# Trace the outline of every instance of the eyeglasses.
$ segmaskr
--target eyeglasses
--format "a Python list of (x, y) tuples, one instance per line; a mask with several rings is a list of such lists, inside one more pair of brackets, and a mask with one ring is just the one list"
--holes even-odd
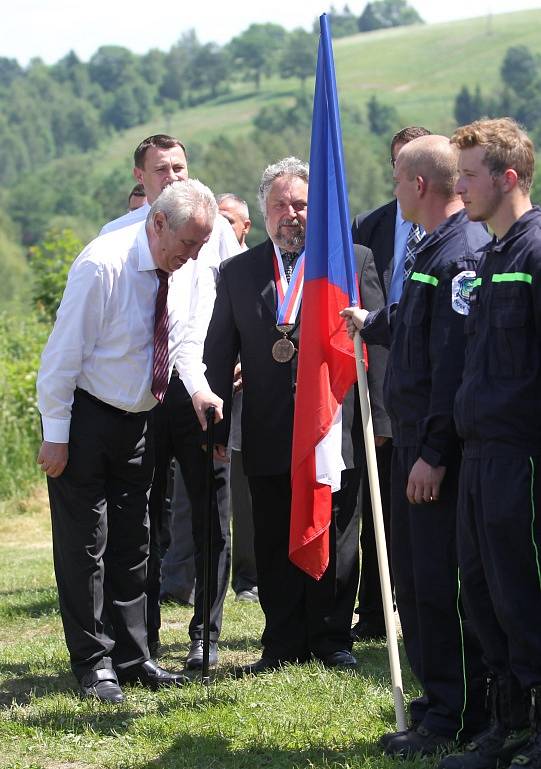
[(396, 164), (396, 159), (391, 156), (389, 159), (391, 167), (394, 169), (394, 168)]

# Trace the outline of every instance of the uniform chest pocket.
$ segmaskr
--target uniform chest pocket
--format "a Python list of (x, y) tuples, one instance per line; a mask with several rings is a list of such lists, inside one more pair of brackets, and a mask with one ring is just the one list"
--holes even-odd
[(528, 297), (524, 296), (521, 301), (515, 296), (508, 296), (507, 300), (499, 294), (496, 301), (491, 303), (489, 315), (490, 323), (489, 350), (489, 371), (491, 375), (497, 378), (503, 377), (508, 378), (524, 376), (532, 368), (532, 360), (536, 347), (532, 342), (531, 326), (529, 322)]
[(407, 296), (405, 309), (402, 321), (404, 325), (404, 341), (401, 353), (402, 369), (425, 370), (429, 365), (429, 335), (427, 309), (424, 297), (418, 296), (413, 297)]

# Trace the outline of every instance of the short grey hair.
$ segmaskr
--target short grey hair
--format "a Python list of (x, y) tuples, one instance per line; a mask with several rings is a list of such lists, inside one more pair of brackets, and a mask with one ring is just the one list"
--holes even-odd
[(229, 192), (218, 194), (215, 197), (218, 207), (222, 201), (230, 199), (237, 203), (241, 206), (242, 210), (242, 214), (247, 220), (249, 217), (249, 210), (247, 202), (237, 194)]
[(165, 187), (152, 205), (148, 215), (147, 221), (153, 221), (155, 214), (159, 212), (164, 214), (171, 230), (175, 231), (200, 214), (204, 215), (209, 225), (213, 226), (218, 210), (217, 203), (211, 190), (197, 179), (189, 179), (185, 181), (176, 181)]
[(266, 219), (266, 202), (271, 187), (275, 180), (280, 177), (285, 176), (297, 177), (308, 183), (309, 179), (309, 167), (307, 163), (295, 157), (287, 157), (269, 166), (264, 170), (258, 192), (258, 201), (262, 214)]

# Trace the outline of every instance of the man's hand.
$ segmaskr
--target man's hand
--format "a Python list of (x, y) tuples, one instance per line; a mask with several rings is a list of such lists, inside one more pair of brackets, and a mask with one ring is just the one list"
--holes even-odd
[(387, 436), (374, 436), (374, 439), (375, 447), (378, 448), (382, 447), (389, 439)]
[(446, 466), (433, 467), (421, 458), (419, 458), (414, 465), (410, 473), (406, 492), (408, 500), (411, 504), (427, 503), (439, 500), (440, 487), (446, 472)]
[(367, 310), (356, 307), (348, 307), (339, 312), (341, 317), (345, 318), (346, 322), (347, 330), (349, 337), (353, 339), (357, 330), (362, 330), (364, 327), (365, 320), (368, 314)]
[(223, 419), (223, 400), (209, 390), (198, 390), (192, 397), (192, 403), (202, 429), (205, 430), (207, 425), (206, 414), (207, 409), (211, 406), (215, 406), (215, 417), (214, 422), (215, 424)]
[(242, 389), (242, 377), (241, 364), (237, 363), (234, 368), (233, 381), (233, 393), (235, 394)]
[(227, 463), (231, 461), (230, 460), (227, 454), (227, 449), (225, 445), (219, 444), (215, 444), (214, 447), (213, 457), (215, 461), (223, 462)]
[(68, 443), (54, 443), (43, 440), (37, 459), (37, 463), (41, 466), (41, 470), (45, 472), (49, 477), (55, 478), (60, 476), (66, 467), (68, 460)]

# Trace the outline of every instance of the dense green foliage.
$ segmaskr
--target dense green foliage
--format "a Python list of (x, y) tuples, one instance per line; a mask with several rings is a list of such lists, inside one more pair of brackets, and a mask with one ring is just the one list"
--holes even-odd
[(25, 316), (13, 317), (0, 314), (0, 499), (24, 492), (31, 482), (35, 482), (40, 475), (36, 464), (36, 456), (40, 438), (39, 418), (35, 396), (35, 381), (39, 363), (39, 357), (47, 336), (49, 326), (39, 321), (31, 311)]
[(373, 2), (368, 2), (358, 20), (358, 27), (361, 32), (367, 32), (379, 29), (410, 25), (424, 22), (416, 10), (407, 3), (407, 0), (376, 0)]
[(53, 323), (60, 303), (66, 282), (69, 269), (75, 257), (83, 248), (83, 244), (70, 229), (57, 230), (53, 228), (48, 230), (43, 241), (30, 249), (30, 262), (33, 273), (33, 295), (34, 303), (39, 313), (43, 315), (49, 323)]
[(459, 124), (466, 123), (484, 116), (495, 117), (506, 115), (513, 117), (526, 127), (537, 146), (541, 141), (541, 57), (533, 53), (527, 45), (516, 45), (507, 49), (500, 68), (502, 87), (488, 95), (484, 96), (478, 83), (473, 94), (467, 86), (463, 86), (455, 100), (454, 116)]
[[(376, 0), (372, 2), (368, 2), (358, 18), (354, 15), (346, 3), (340, 13), (332, 4), (327, 14), (329, 18), (332, 34), (335, 39), (355, 34), (359, 32), (369, 32), (374, 30), (423, 23), (422, 19), (416, 10), (408, 4), (407, 0)], [(319, 34), (319, 21), (317, 18), (313, 24), (313, 31)]]

